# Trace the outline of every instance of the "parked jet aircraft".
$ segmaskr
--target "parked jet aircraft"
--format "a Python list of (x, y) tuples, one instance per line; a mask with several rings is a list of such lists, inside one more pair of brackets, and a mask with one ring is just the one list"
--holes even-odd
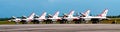
[(51, 17), (53, 18), (46, 18), (53, 21), (60, 21), (61, 19), (62, 18), (57, 16), (59, 16), (59, 11), (58, 11)]
[[(63, 18), (68, 20), (66, 21), (75, 21), (79, 19), (79, 15), (78, 17), (74, 17), (74, 15), (73, 17), (74, 11), (71, 11), (67, 16), (69, 17)], [(89, 15), (90, 10), (85, 11), (87, 12), (81, 13), (83, 17), (84, 16), (85, 17)]]
[(11, 17), (13, 18), (7, 21), (11, 22), (12, 21), (16, 23), (17, 25), (21, 20), (21, 19), (14, 16)]
[(44, 12), (40, 17), (36, 18), (34, 18), (33, 23), (36, 24), (40, 24), (38, 23), (46, 20), (46, 14), (48, 13)]
[(85, 17), (79, 17), (84, 19), (87, 20), (98, 19), (99, 20), (108, 19), (106, 17), (108, 10), (109, 9), (105, 9), (100, 15), (96, 16), (89, 16), (89, 15)]
[(47, 20), (58, 21), (65, 19), (65, 20), (70, 21), (75, 21), (81, 19), (81, 18), (87, 21), (89, 20), (96, 19), (100, 20), (107, 19), (106, 17), (108, 10), (109, 9), (105, 9), (100, 15), (96, 16), (89, 16), (90, 12), (90, 10), (85, 11), (87, 12), (81, 13), (82, 16), (81, 17), (77, 16), (79, 17), (74, 17), (73, 15), (75, 11), (74, 10), (70, 11), (70, 13), (65, 16), (67, 17), (58, 17), (59, 15), (59, 11), (58, 11), (53, 15), (51, 16), (53, 17), (47, 18), (46, 19), (46, 14), (48, 13), (44, 12), (40, 17), (36, 18), (34, 18), (35, 14), (36, 13), (32, 13), (27, 19), (27, 17), (25, 18), (19, 19), (21, 18), (17, 18), (13, 16), (14, 19), (8, 21), (13, 21), (17, 23), (20, 22), (26, 23), (24, 22), (28, 23), (32, 21), (33, 20), (38, 20), (38, 22)]
[(28, 23), (32, 21), (34, 19), (35, 13), (32, 13), (27, 19), (27, 17), (22, 19), (21, 22), (26, 23), (24, 22)]

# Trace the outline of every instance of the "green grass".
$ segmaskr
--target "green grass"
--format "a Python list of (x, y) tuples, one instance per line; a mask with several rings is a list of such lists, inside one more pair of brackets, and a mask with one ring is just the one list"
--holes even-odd
[(0, 21), (0, 24), (14, 24), (14, 22), (2, 21)]

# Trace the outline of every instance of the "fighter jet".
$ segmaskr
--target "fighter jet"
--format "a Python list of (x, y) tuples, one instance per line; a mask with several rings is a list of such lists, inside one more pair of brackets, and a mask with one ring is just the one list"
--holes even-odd
[(24, 24), (30, 23), (34, 18), (35, 14), (36, 13), (32, 13), (29, 17), (23, 16), (21, 22)]
[(85, 23), (89, 23), (87, 22), (90, 21), (91, 19), (91, 21), (95, 20), (99, 22), (100, 20), (109, 19), (107, 18), (106, 17), (108, 10), (109, 9), (105, 9), (102, 13), (97, 16), (89, 16), (89, 15), (85, 17), (79, 17), (85, 20), (86, 21), (88, 21)]
[(21, 19), (14, 16), (11, 17), (13, 18), (7, 21), (11, 22), (12, 21), (16, 23), (16, 24), (20, 24), (18, 23), (22, 20)]
[(35, 24), (39, 24), (39, 22), (42, 22), (46, 20), (46, 14), (48, 13), (44, 12), (40, 17), (36, 16), (32, 22)]

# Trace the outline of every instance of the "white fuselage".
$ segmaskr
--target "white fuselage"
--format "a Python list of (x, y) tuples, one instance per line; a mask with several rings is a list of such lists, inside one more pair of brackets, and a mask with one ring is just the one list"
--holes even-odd
[(55, 17), (51, 18), (46, 18), (51, 20), (54, 21), (58, 21), (62, 19), (63, 18), (58, 17)]
[(33, 20), (33, 18), (26, 18), (28, 19), (23, 19), (21, 20), (26, 20), (28, 22)]
[(34, 18), (39, 21), (43, 21), (47, 19), (45, 18)]
[(106, 19), (106, 17), (96, 16), (90, 16), (86, 17), (79, 17), (84, 19), (87, 20), (96, 19), (103, 20), (101, 19)]
[(78, 19), (80, 18), (78, 17), (67, 17), (63, 19), (67, 19), (67, 21), (79, 20)]
[(11, 21), (20, 22), (22, 20), (18, 18), (15, 19), (11, 19)]

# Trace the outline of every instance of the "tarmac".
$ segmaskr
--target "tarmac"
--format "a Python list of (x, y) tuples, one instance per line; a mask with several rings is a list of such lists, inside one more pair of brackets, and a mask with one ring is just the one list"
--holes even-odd
[(120, 32), (120, 24), (17, 24), (15, 25), (0, 25), (0, 32)]

